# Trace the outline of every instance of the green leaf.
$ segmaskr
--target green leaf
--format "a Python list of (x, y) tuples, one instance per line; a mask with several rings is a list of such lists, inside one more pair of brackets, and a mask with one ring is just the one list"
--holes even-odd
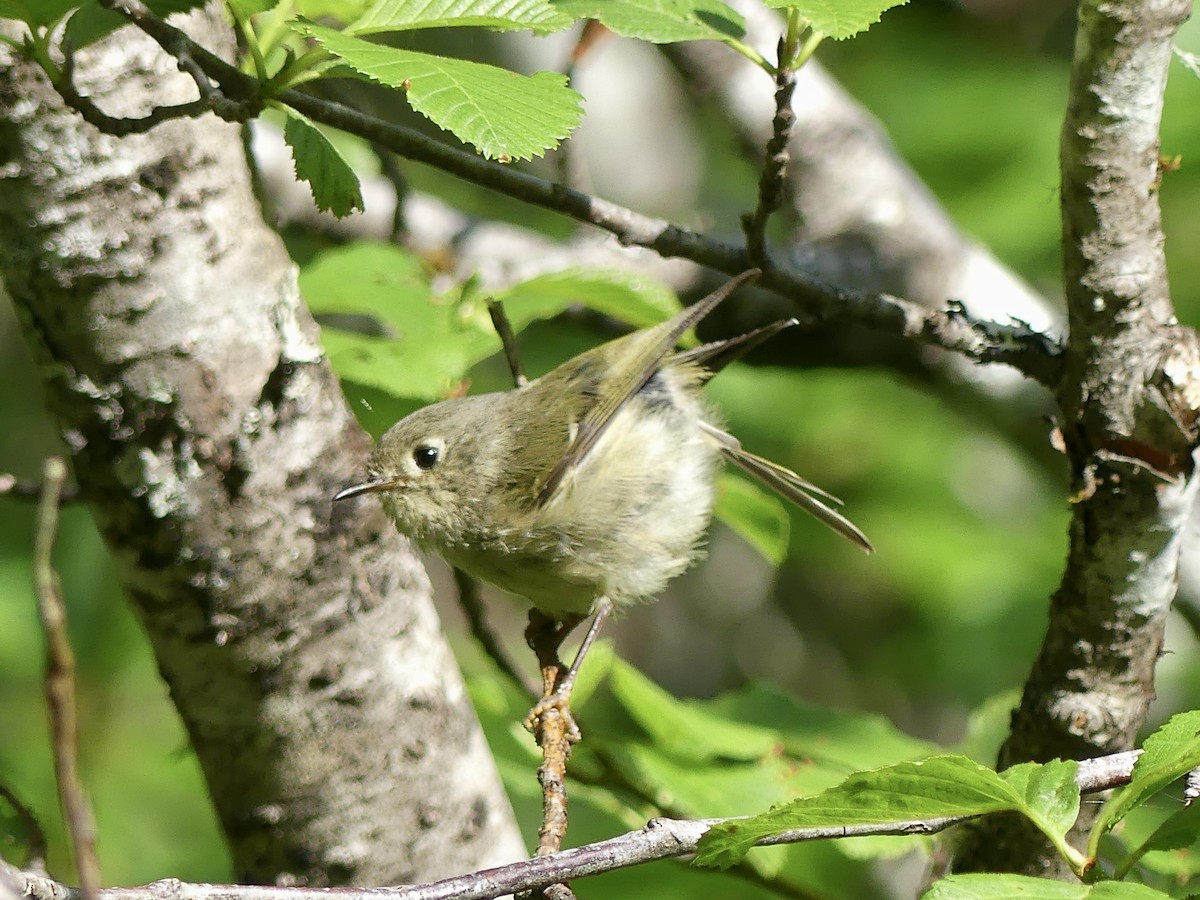
[(292, 8), (297, 16), (309, 20), (330, 20), (342, 23), (354, 21), (363, 15), (371, 5), (371, 0), (291, 0)]
[(1177, 850), (1192, 846), (1200, 837), (1200, 803), (1195, 802), (1177, 811), (1164, 821), (1147, 839), (1144, 844), (1144, 852)]
[(514, 328), (518, 330), (533, 319), (556, 314), (574, 305), (581, 305), (600, 313), (625, 321), (637, 328), (658, 324), (681, 309), (678, 299), (664, 284), (652, 278), (618, 270), (593, 270), (573, 268), (538, 276), (513, 286), (504, 292), (496, 294), (495, 298), (503, 303)]
[(729, 719), (775, 729), (778, 733), (785, 753), (805, 766), (830, 773), (820, 788), (827, 788), (854, 771), (876, 768), (937, 753), (937, 746), (902, 733), (884, 717), (868, 713), (848, 712), (807, 705), (769, 685), (755, 684), (722, 695), (710, 701), (694, 701), (699, 707)]
[(72, 9), (81, 5), (81, 0), (0, 0), (0, 18), (23, 21), (32, 28), (43, 27), (59, 21)]
[(360, 242), (321, 254), (301, 272), (300, 287), (310, 308), (318, 315), (362, 317), (377, 324), (375, 334), (350, 331), (327, 322), (322, 324), (322, 341), (333, 367), (341, 378), (383, 390), (392, 395), (427, 402), (443, 399), (462, 379), (468, 367), (493, 351), (499, 342), (489, 326), (464, 316), (458, 303), (433, 300), (428, 278), (419, 260), (395, 246)]
[(284, 130), (284, 139), (292, 150), (297, 178), (309, 183), (316, 205), (322, 210), (331, 212), (339, 218), (345, 217), (355, 210), (363, 211), (364, 205), (357, 175), (334, 145), (315, 124), (302, 114), (286, 106), (281, 106), (288, 118)]
[(1069, 791), (1066, 782), (1074, 783), (1074, 763), (1066, 762), (1047, 764), (1044, 776), (1022, 771), (1010, 780), (961, 756), (935, 756), (919, 762), (908, 762), (881, 769), (854, 774), (839, 785), (813, 797), (802, 798), (748, 819), (716, 826), (702, 838), (696, 862), (702, 865), (727, 867), (740, 861), (759, 840), (791, 829), (869, 824), (887, 825), (980, 815), (1000, 811), (1018, 811), (1027, 815), (1061, 848), (1063, 834), (1058, 830), (1063, 818), (1064, 797)]
[(922, 900), (1165, 900), (1169, 895), (1145, 886), (1131, 883), (1106, 881), (1093, 885), (1062, 882), (1022, 875), (998, 874), (967, 874), (949, 876), (936, 882), (922, 896)]
[(1080, 790), (1076, 781), (1077, 765), (1075, 761), (1056, 760), (1043, 764), (1027, 763), (1014, 766), (1000, 773), (1000, 777), (1016, 791), (1023, 801), (1022, 812), (1037, 824), (1045, 834), (1062, 838), (1077, 820), (1080, 804)]
[[(1164, 821), (1138, 846), (1131, 851), (1126, 859), (1121, 862), (1116, 872), (1117, 878), (1127, 872), (1148, 853), (1188, 850), (1200, 839), (1200, 803), (1193, 803), (1175, 812)], [(1198, 868), (1197, 864), (1187, 865), (1188, 860), (1196, 861), (1194, 854), (1177, 854), (1173, 862), (1177, 871), (1184, 870), (1193, 875)], [(1153, 857), (1148, 863), (1153, 869)]]
[(379, 45), (318, 25), (301, 22), (297, 27), (357, 73), (386, 86), (403, 89), (411, 107), (464, 142), (475, 146), (485, 157), (529, 159), (557, 146), (581, 120), (581, 96), (567, 86), (565, 75), (543, 71), (527, 77), (498, 67)]
[(787, 508), (777, 496), (742, 477), (725, 472), (719, 479), (715, 516), (739, 535), (774, 566), (781, 565), (787, 554), (791, 520)]
[[(67, 25), (66, 34), (76, 52), (123, 26), (129, 24), (129, 20), (118, 13), (104, 8), (93, 2), (80, 3), (76, 0), (65, 4), (60, 0), (28, 3), (43, 16), (65, 7), (80, 6)], [(162, 18), (175, 13), (187, 12), (202, 5), (205, 0), (148, 0), (147, 4), (154, 13)]]
[(882, 13), (891, 8), (905, 4), (909, 0), (797, 0), (765, 0), (766, 6), (783, 9), (795, 9), (811, 23), (812, 28), (838, 40), (843, 40), (867, 29), (879, 20)]
[(426, 0), (422, 4), (409, 0), (376, 0), (362, 16), (346, 29), (348, 33), (363, 34), (419, 28), (476, 26), (506, 31), (527, 29), (541, 34), (561, 30), (574, 23), (571, 17), (558, 11), (545, 0)]
[(740, 760), (757, 759), (770, 753), (780, 745), (779, 734), (770, 729), (733, 721), (705, 710), (701, 706), (676, 699), (629, 665), (616, 661), (609, 675), (611, 690), (634, 719), (658, 745), (684, 758), (697, 759), (722, 758)]
[[(435, 299), (431, 293), (428, 278), (420, 261), (392, 245), (360, 242), (320, 254), (301, 272), (301, 289), (314, 312), (323, 315), (323, 343), (339, 377), (382, 390), (394, 397), (427, 402), (442, 399), (466, 378), (470, 368), (502, 349), (477, 289), (466, 289), (467, 300), (455, 294)], [(612, 271), (572, 269), (528, 280), (496, 294), (516, 331), (534, 320), (554, 316), (576, 303), (658, 322), (679, 307), (673, 295), (657, 282)], [(372, 334), (339, 327), (334, 315), (357, 317), (376, 323)]]
[(279, 4), (280, 0), (226, 0), (239, 21), (244, 21), (255, 15), (267, 11)]
[(1192, 711), (1174, 715), (1168, 722), (1145, 740), (1142, 753), (1133, 768), (1130, 783), (1114, 794), (1104, 805), (1094, 828), (1090, 845), (1093, 852), (1099, 836), (1113, 827), (1132, 809), (1141, 804), (1175, 780), (1200, 765), (1200, 711)]
[(623, 0), (619, 3), (608, 0), (550, 0), (556, 9), (577, 19), (596, 19), (616, 33), (654, 43), (668, 43), (689, 40), (742, 38), (745, 33), (744, 18), (719, 0)]

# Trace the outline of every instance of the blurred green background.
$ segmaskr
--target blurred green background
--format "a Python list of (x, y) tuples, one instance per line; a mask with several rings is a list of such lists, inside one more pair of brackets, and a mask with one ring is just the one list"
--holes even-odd
[[(1065, 472), (1047, 455), (1031, 458), (1023, 448), (1045, 445), (1048, 424), (1032, 409), (1017, 434), (964, 415), (938, 397), (888, 371), (785, 371), (742, 367), (717, 378), (710, 391), (747, 447), (780, 460), (844, 499), (851, 516), (875, 540), (879, 553), (865, 558), (801, 515), (794, 520), (788, 561), (773, 572), (735, 536), (715, 526), (708, 564), (678, 580), (659, 603), (634, 610), (610, 632), (620, 653), (678, 695), (707, 697), (761, 678), (812, 704), (882, 713), (912, 735), (949, 745), (962, 738), (969, 713), (988, 699), (1019, 686), (1042, 635), (1047, 599), (1056, 586), (1066, 546)], [(964, 229), (1050, 298), (1058, 295), (1057, 139), (1066, 89), (1073, 24), (1067, 3), (955, 4), (915, 0), (854, 41), (822, 47), (818, 57), (882, 121), (900, 150)], [(78, 655), (83, 777), (95, 806), (104, 879), (109, 885), (142, 883), (165, 876), (220, 882), (231, 876), (195, 761), (85, 509), (66, 509), (56, 555), (70, 609), (72, 638)], [(53, 788), (41, 687), (42, 647), (31, 588), (32, 504), (0, 497), (0, 778), (30, 806), (50, 832), (51, 870), (70, 878)], [(1175, 303), (1183, 324), (1200, 321), (1200, 170), (1192, 163), (1200, 138), (1200, 81), (1176, 63), (1168, 89), (1162, 152), (1183, 155), (1182, 170), (1167, 174), (1161, 190)], [(37, 375), (9, 308), (0, 309), (0, 375), (9, 427), (0, 432), (0, 470), (36, 479), (43, 456), (62, 449), (42, 407)], [(1200, 677), (1194, 637), (1175, 619), (1171, 622), (1155, 718), (1194, 704)], [(597, 338), (575, 323), (544, 323), (521, 336), (527, 369), (536, 374)], [(701, 196), (726, 196), (728, 178), (748, 179), (714, 164), (729, 157), (726, 138), (709, 128), (694, 130), (710, 163)], [(519, 810), (531, 814), (532, 769), (511, 768)], [(523, 613), (505, 600), (495, 616), (513, 641)], [(716, 896), (754, 895), (746, 884), (723, 879), (705, 882)], [(804, 421), (803, 432), (783, 433), (779, 397)], [(468, 672), (488, 673), (467, 639), (458, 637)], [(1200, 52), (1200, 27), (1193, 20), (1179, 36), (1182, 48)], [(612, 881), (612, 896), (635, 896), (635, 877)], [(479, 371), (476, 386), (500, 379), (501, 367), (489, 363)], [(459, 627), (448, 583), (440, 579), (448, 621)], [(584, 821), (572, 839), (604, 835)], [(417, 183), (441, 181), (414, 168)]]

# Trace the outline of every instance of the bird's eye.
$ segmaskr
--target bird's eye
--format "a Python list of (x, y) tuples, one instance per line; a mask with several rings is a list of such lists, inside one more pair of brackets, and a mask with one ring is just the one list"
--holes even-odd
[(413, 458), (419, 469), (426, 470), (430, 469), (437, 464), (440, 458), (441, 449), (437, 446), (423, 445), (416, 448), (413, 452)]

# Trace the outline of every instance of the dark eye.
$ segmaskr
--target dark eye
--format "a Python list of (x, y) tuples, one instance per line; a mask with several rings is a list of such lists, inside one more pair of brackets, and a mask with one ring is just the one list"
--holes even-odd
[(413, 452), (413, 458), (419, 469), (426, 470), (431, 469), (439, 460), (441, 451), (439, 447), (425, 445), (416, 448)]

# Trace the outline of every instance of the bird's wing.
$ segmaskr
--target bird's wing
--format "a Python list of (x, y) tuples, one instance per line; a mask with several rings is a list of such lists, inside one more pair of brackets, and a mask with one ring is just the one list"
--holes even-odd
[[(584, 460), (624, 405), (643, 388), (673, 350), (681, 336), (707, 315), (736, 289), (759, 275), (760, 270), (750, 269), (734, 278), (700, 301), (660, 324), (640, 331), (591, 351), (580, 360), (580, 377), (590, 382), (577, 387), (591, 400), (579, 417), (571, 444), (539, 488), (536, 505), (544, 506), (567, 475)], [(596, 371), (588, 371), (589, 357), (602, 350), (605, 357), (594, 357)]]

